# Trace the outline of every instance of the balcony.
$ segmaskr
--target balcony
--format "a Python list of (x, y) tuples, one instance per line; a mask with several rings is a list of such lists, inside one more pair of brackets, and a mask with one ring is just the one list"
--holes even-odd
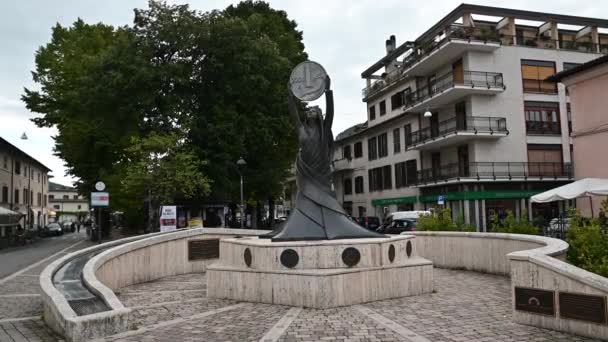
[(509, 133), (506, 126), (506, 119), (499, 117), (468, 116), (465, 120), (458, 120), (458, 118), (452, 118), (438, 123), (437, 127), (430, 126), (417, 131), (412, 132), (411, 138), (406, 140), (406, 148), (409, 150), (426, 150), (439, 148), (444, 146), (458, 144), (469, 140), (482, 138), (491, 139), (507, 136)]
[(337, 159), (332, 162), (334, 170), (334, 172), (343, 172), (350, 171), (354, 170), (353, 164), (351, 158), (340, 158), (342, 159)]
[(540, 181), (569, 180), (573, 178), (573, 171), (571, 163), (533, 162), (471, 162), (469, 163), (453, 163), (444, 165), (438, 168), (427, 169), (418, 171), (417, 186), (430, 186), (440, 184), (453, 183), (476, 182), (481, 180), (486, 181), (518, 181), (527, 180)]
[(532, 121), (526, 121), (526, 129), (528, 135), (561, 135), (561, 125), (559, 121), (557, 122)]
[(490, 52), (499, 48), (501, 44), (501, 40), (499, 35), (493, 32), (480, 30), (470, 27), (464, 27), (461, 25), (451, 25), (446, 31), (445, 37), (437, 41), (428, 41), (415, 48), (409, 55), (405, 57), (400, 67), (385, 75), (382, 80), (377, 81), (362, 90), (362, 95), (364, 100), (389, 88), (402, 79), (413, 76), (424, 76), (433, 72), (433, 71), (451, 61), (456, 56), (461, 55), (467, 51), (485, 51)]
[(465, 96), (476, 94), (484, 94), (493, 95), (502, 92), (505, 88), (502, 73), (475, 71), (464, 71), (461, 73), (450, 72), (438, 77), (429, 85), (422, 87), (411, 93), (406, 95), (404, 109), (409, 112), (420, 112), (430, 108), (437, 108), (458, 100)]
[(543, 36), (539, 37), (518, 37), (510, 35), (505, 35), (501, 34), (500, 38), (502, 45), (511, 46), (518, 46), (549, 49), (557, 49), (582, 52), (587, 53), (599, 53), (604, 54), (608, 53), (608, 44), (596, 44), (591, 42), (571, 41), (564, 41), (554, 40)]

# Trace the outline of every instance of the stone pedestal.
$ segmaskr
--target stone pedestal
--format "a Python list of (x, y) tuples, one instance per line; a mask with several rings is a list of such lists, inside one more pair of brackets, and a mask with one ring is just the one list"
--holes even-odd
[(382, 238), (285, 242), (272, 242), (268, 239), (248, 238), (235, 238), (220, 240), (220, 261), (207, 267), (207, 297), (315, 308), (328, 308), (426, 293), (433, 291), (433, 267), (430, 261), (420, 257), (416, 253), (414, 236), (402, 235)]

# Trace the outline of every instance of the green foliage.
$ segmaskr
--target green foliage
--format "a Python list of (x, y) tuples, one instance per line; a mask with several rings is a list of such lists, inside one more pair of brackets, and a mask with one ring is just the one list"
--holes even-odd
[(430, 214), (423, 215), (419, 217), (417, 225), (417, 230), (424, 231), (476, 231), (475, 227), (472, 225), (468, 225), (464, 223), (464, 218), (462, 215), (458, 217), (456, 221), (453, 221), (451, 209), (447, 208), (443, 209), (435, 210)]
[(521, 218), (516, 218), (512, 211), (507, 211), (507, 215), (501, 222), (496, 215), (492, 217), (490, 223), (490, 227), (491, 231), (495, 232), (516, 234), (537, 235), (539, 230), (527, 219), (528, 215), (526, 211), (522, 212)]
[[(292, 67), (307, 58), (302, 41), (302, 34), (285, 12), (272, 9), (266, 2), (245, 1), (221, 11), (200, 12), (192, 10), (186, 5), (168, 5), (164, 2), (150, 1), (147, 10), (135, 10), (134, 25), (117, 28), (102, 24), (89, 25), (79, 19), (70, 27), (54, 26), (51, 41), (37, 51), (33, 78), (40, 90), (26, 89), (22, 98), (28, 109), (42, 115), (33, 120), (39, 127), (57, 127), (55, 154), (64, 160), (68, 174), (77, 178), (80, 191), (87, 194), (97, 179), (103, 179), (113, 194), (112, 208), (126, 212), (140, 213), (148, 190), (155, 201), (168, 202), (174, 197), (202, 199), (210, 194), (216, 200), (238, 198), (239, 182), (235, 162), (241, 156), (247, 160), (245, 195), (252, 200), (263, 201), (279, 193), (297, 150), (297, 142), (288, 116), (286, 82)], [(141, 224), (138, 217), (125, 217), (128, 223)]]
[(602, 207), (599, 219), (586, 219), (582, 217), (579, 212), (575, 210), (570, 221), (570, 228), (567, 234), (567, 241), (570, 246), (568, 250), (568, 261), (573, 264), (586, 270), (603, 276), (608, 278), (608, 235), (606, 234), (605, 227), (601, 227), (601, 222), (606, 221), (606, 213), (608, 213), (608, 199), (602, 202)]

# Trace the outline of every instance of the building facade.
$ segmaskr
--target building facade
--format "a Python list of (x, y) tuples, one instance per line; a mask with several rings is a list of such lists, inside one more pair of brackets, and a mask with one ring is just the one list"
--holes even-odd
[[(608, 55), (597, 59), (558, 74), (551, 79), (561, 82), (567, 87), (571, 101), (571, 109), (574, 114), (572, 118), (572, 128), (574, 175), (576, 179), (589, 178), (608, 178), (608, 158), (598, 158), (598, 149), (608, 147), (608, 114), (606, 110), (608, 106), (608, 98), (605, 93), (608, 88)], [(587, 198), (577, 199), (577, 206), (585, 216), (597, 215), (601, 207), (602, 197), (594, 196), (591, 203)]]
[(48, 204), (49, 208), (48, 209), (50, 220), (55, 222), (74, 221), (82, 221), (90, 214), (89, 209), (89, 200), (78, 194), (77, 188), (62, 185), (53, 182), (49, 182)]
[[(397, 45), (393, 35), (386, 42), (386, 55), (361, 74), (367, 83), (362, 92), (368, 115), (367, 122), (339, 134), (336, 139), (334, 161), (336, 193), (346, 209), (354, 216), (373, 215), (381, 217), (388, 212), (444, 206), (480, 230), (488, 230), (490, 218), (503, 217), (509, 211), (521, 216), (528, 208), (528, 200), (531, 195), (572, 180), (572, 150), (569, 97), (564, 86), (545, 79), (553, 74), (599, 57), (608, 51), (608, 35), (600, 34), (599, 29), (608, 27), (607, 20), (462, 4), (414, 41)], [(534, 205), (530, 215), (552, 217), (565, 209), (563, 205)]]
[(48, 221), (47, 205), (48, 183), (50, 169), (15, 146), (4, 139), (0, 137), (0, 206), (24, 215), (20, 221), (21, 227), (34, 227), (35, 225), (44, 226)]

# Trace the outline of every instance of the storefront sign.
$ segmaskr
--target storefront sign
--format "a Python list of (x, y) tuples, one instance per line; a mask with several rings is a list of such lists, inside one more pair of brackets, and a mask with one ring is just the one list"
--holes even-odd
[(94, 207), (105, 207), (109, 206), (109, 193), (107, 192), (91, 192), (91, 206)]
[[(517, 199), (528, 198), (545, 190), (516, 190), (514, 191), (506, 190), (504, 191), (481, 191), (459, 192), (454, 192), (443, 195), (444, 201), (463, 200), (471, 200), (494, 199)], [(438, 195), (422, 195), (418, 198), (420, 202), (434, 202), (438, 200)]]
[(413, 204), (417, 202), (417, 197), (415, 196), (411, 196), (409, 197), (390, 198), (382, 199), (376, 199), (372, 200), (372, 205), (375, 206), (382, 206), (394, 204)]
[(160, 227), (160, 231), (163, 232), (174, 231), (177, 227), (177, 206), (161, 206)]

